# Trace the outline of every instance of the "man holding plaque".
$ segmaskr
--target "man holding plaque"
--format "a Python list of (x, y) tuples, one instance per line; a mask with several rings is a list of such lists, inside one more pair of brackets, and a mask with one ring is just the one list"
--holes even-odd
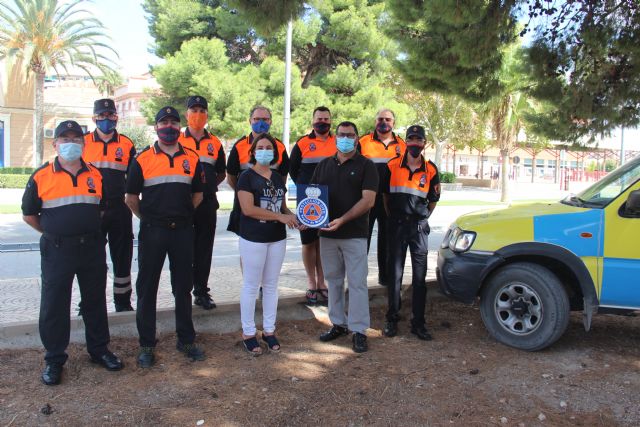
[[(336, 129), (336, 154), (320, 162), (317, 166), (310, 184), (327, 185), (329, 194), (329, 225), (319, 231), (321, 261), (329, 288), (329, 316), (332, 323), (332, 328), (320, 336), (320, 341), (327, 342), (348, 334), (349, 330), (353, 332), (352, 340), (354, 352), (361, 353), (368, 350), (366, 332), (370, 322), (367, 277), (368, 272), (367, 259), (368, 213), (375, 202), (379, 179), (374, 163), (357, 152), (358, 130), (353, 122), (341, 122)], [(349, 300), (348, 315), (345, 315), (345, 303), (344, 280), (346, 274), (349, 290)]]

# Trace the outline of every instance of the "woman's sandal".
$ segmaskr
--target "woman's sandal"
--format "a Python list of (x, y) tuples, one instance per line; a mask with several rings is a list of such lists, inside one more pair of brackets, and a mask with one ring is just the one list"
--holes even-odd
[(313, 289), (307, 289), (306, 293), (305, 295), (307, 300), (307, 304), (312, 305), (318, 304), (317, 303), (317, 290)]
[(325, 301), (328, 301), (328, 289), (326, 288), (319, 288), (318, 287), (317, 292)]
[[(256, 357), (261, 355), (262, 353), (262, 349), (260, 345), (255, 336), (251, 337), (243, 340), (244, 349), (253, 356)], [(257, 351), (255, 350), (258, 349)]]
[(267, 344), (268, 349), (273, 352), (279, 352), (281, 348), (280, 344), (275, 335), (265, 335), (263, 332), (262, 337), (262, 338)]

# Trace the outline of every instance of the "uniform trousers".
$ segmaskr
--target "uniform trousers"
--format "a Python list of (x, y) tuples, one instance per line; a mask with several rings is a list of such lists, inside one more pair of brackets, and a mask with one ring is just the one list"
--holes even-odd
[(410, 251), (412, 270), (412, 327), (422, 327), (425, 323), (425, 308), (427, 291), (426, 284), (429, 227), (426, 220), (419, 220), (404, 216), (395, 218), (392, 214), (388, 222), (388, 269), (389, 273), (388, 296), (388, 309), (386, 317), (388, 321), (395, 322), (399, 321), (400, 301), (400, 295), (406, 256), (407, 247)]
[(114, 303), (118, 305), (130, 305), (132, 291), (131, 278), (131, 268), (133, 248), (132, 214), (122, 198), (107, 199), (107, 206), (102, 221), (101, 227), (103, 235), (107, 238), (113, 267), (113, 289)]
[[(328, 284), (328, 297), (329, 317), (333, 325), (345, 326), (353, 332), (358, 332), (363, 334), (370, 325), (369, 300), (367, 281), (368, 268), (367, 261), (367, 240), (363, 238), (339, 239), (320, 237), (320, 252), (325, 278)], [(346, 275), (348, 283), (349, 293), (348, 314), (345, 313), (345, 292), (344, 281)]]
[(367, 254), (369, 251), (374, 225), (374, 223), (377, 219), (378, 229), (376, 246), (377, 250), (378, 280), (380, 284), (385, 285), (388, 280), (387, 263), (387, 215), (384, 206), (383, 198), (381, 193), (377, 193), (375, 204), (369, 212), (369, 231), (367, 243)]
[(213, 247), (216, 228), (218, 203), (211, 195), (204, 199), (196, 209), (194, 215), (194, 230), (195, 234), (194, 243), (193, 282), (194, 287), (193, 292), (194, 296), (206, 296), (209, 292), (208, 281), (211, 269)]
[(45, 360), (51, 363), (64, 363), (68, 357), (65, 351), (69, 343), (70, 335), (70, 310), (73, 279), (77, 278), (83, 305), (83, 319), (85, 326), (85, 335), (88, 353), (98, 358), (105, 354), (110, 339), (108, 325), (106, 305), (106, 263), (105, 242), (103, 236), (98, 232), (86, 235), (69, 237), (52, 236), (44, 232), (40, 240), (42, 283), (39, 322), (39, 331), (41, 340), (46, 351)]
[(170, 267), (171, 286), (175, 301), (175, 320), (178, 339), (182, 344), (192, 344), (196, 338), (192, 320), (192, 306), (191, 291), (193, 287), (192, 275), (194, 230), (191, 222), (175, 223), (173, 228), (165, 224), (142, 221), (140, 227), (138, 253), (139, 271), (136, 283), (137, 301), (136, 320), (139, 336), (139, 342), (141, 347), (156, 347), (156, 311), (157, 295), (160, 277), (166, 256), (168, 255)]

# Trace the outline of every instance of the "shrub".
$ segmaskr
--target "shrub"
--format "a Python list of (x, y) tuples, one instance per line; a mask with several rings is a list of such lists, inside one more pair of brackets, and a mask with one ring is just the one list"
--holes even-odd
[(0, 174), (0, 188), (20, 188), (24, 189), (29, 179), (30, 175), (26, 174)]
[(0, 175), (13, 174), (26, 175), (30, 175), (34, 172), (35, 168), (31, 167), (3, 167), (5, 168), (0, 168)]
[(443, 183), (454, 183), (456, 179), (456, 177), (454, 173), (450, 172), (441, 172), (440, 175), (440, 182)]

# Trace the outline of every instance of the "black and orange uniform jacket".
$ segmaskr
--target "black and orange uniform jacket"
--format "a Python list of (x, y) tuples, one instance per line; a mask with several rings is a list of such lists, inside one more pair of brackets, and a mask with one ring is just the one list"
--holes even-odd
[(152, 146), (147, 148), (138, 154), (132, 162), (128, 172), (127, 187), (126, 192), (130, 194), (142, 195), (140, 205), (141, 221), (174, 221), (186, 222), (192, 220), (194, 209), (192, 201), (192, 193), (205, 192), (205, 178), (198, 154), (194, 151), (179, 144), (177, 152), (172, 156), (162, 151), (157, 142)]
[(217, 189), (217, 175), (226, 173), (226, 158), (221, 141), (214, 135), (210, 133), (205, 129), (203, 138), (199, 141), (191, 135), (187, 127), (180, 135), (179, 140), (183, 147), (189, 148), (198, 154), (200, 162), (205, 174), (205, 182), (204, 198), (208, 197), (213, 198), (217, 209), (219, 206), (216, 195)]
[[(382, 177), (385, 172), (387, 163), (392, 159), (404, 155), (406, 148), (405, 141), (399, 136), (394, 133), (392, 135), (394, 140), (387, 145), (382, 142), (378, 136), (376, 131), (361, 137), (358, 144), (358, 148), (361, 154), (371, 160), (376, 166), (379, 176)], [(382, 192), (382, 181), (381, 179), (378, 193)]]
[(136, 150), (132, 141), (127, 137), (114, 131), (112, 138), (106, 142), (102, 141), (96, 131), (84, 135), (85, 145), (82, 158), (96, 167), (101, 171), (103, 178), (105, 195), (105, 199), (120, 198), (124, 197), (126, 182), (126, 174), (129, 166), (136, 154)]
[(309, 183), (317, 165), (321, 161), (336, 154), (336, 140), (334, 135), (329, 134), (326, 140), (317, 137), (314, 130), (311, 133), (300, 138), (292, 148), (290, 160), (290, 174), (293, 181), (297, 184), (307, 184)]
[(47, 162), (33, 173), (28, 182), (23, 196), (22, 205), (23, 216), (40, 215), (40, 224), (44, 232), (54, 236), (67, 237), (95, 233), (99, 233), (101, 224), (100, 211), (104, 209), (103, 196), (103, 183), (102, 176), (99, 170), (81, 159), (81, 167), (76, 176), (63, 169), (57, 157), (53, 162)]
[(412, 172), (407, 164), (407, 155), (395, 158), (387, 163), (383, 177), (383, 193), (388, 194), (388, 205), (391, 216), (404, 216), (419, 220), (423, 220), (429, 217), (428, 203), (438, 202), (440, 197), (440, 181), (437, 166), (430, 161), (424, 159), (420, 167)]
[[(227, 162), (227, 172), (231, 175), (238, 177), (241, 172), (251, 167), (249, 151), (253, 140), (253, 133), (251, 133), (247, 136), (244, 136), (237, 140), (230, 151)], [(280, 140), (276, 139), (279, 154), (278, 161), (270, 167), (275, 170), (283, 177), (289, 173), (289, 158), (286, 147), (284, 145)]]

